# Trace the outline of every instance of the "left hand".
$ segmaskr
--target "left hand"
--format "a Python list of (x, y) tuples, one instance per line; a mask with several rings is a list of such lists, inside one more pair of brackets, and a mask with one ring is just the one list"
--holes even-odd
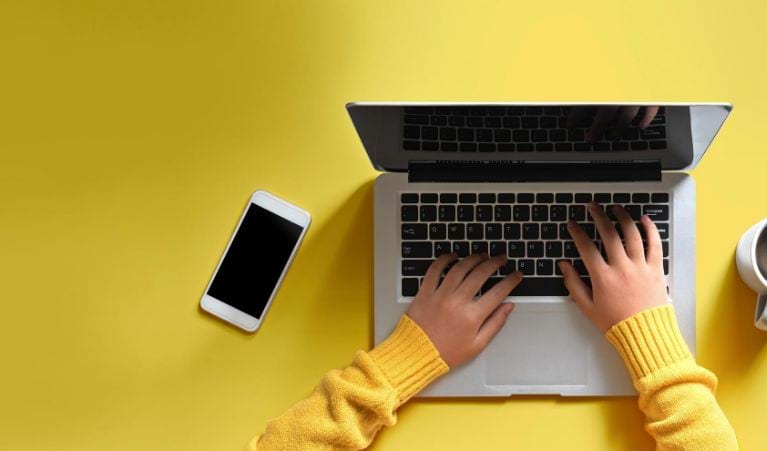
[(447, 265), (456, 259), (456, 254), (446, 254), (439, 257), (428, 269), (420, 288), (407, 313), (410, 318), (424, 331), (449, 367), (457, 366), (470, 360), (480, 353), (501, 329), (515, 305), (502, 302), (522, 279), (522, 274), (517, 272), (510, 274), (476, 300), (475, 297), (486, 280), (497, 272), (506, 262), (506, 256), (498, 256), (491, 258), (486, 254), (472, 254), (454, 265), (440, 284), (440, 277)]

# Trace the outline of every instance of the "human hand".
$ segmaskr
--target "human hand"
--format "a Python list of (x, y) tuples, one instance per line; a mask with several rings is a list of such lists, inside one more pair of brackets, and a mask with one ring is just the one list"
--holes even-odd
[[(603, 105), (601, 106), (594, 106), (574, 107), (568, 118), (567, 125), (569, 129), (579, 125), (589, 126), (586, 135), (586, 141), (593, 142), (600, 140), (606, 129), (611, 127), (614, 133), (619, 133), (630, 126), (633, 120), (641, 115), (637, 126), (641, 131), (648, 127), (659, 111), (660, 106), (618, 105)], [(612, 136), (613, 140), (618, 136)]]
[(612, 223), (601, 206), (592, 202), (588, 207), (607, 253), (607, 262), (602, 256), (592, 240), (579, 225), (572, 221), (568, 222), (568, 230), (573, 239), (591, 278), (591, 289), (582, 281), (574, 267), (567, 261), (559, 262), (570, 295), (588, 319), (604, 333), (616, 324), (641, 311), (669, 303), (663, 269), (662, 245), (657, 228), (647, 215), (641, 217), (647, 240), (647, 249), (645, 253), (640, 232), (623, 206), (613, 206), (613, 212), (618, 219), (625, 238), (625, 246)]
[(506, 256), (496, 256), (491, 258), (486, 254), (472, 254), (454, 265), (440, 284), (440, 276), (449, 264), (457, 258), (456, 254), (446, 254), (441, 256), (429, 267), (419, 290), (407, 312), (408, 316), (423, 330), (432, 342), (447, 365), (452, 368), (468, 361), (480, 353), (503, 326), (508, 316), (514, 308), (514, 303), (501, 303), (523, 278), (520, 272), (511, 273), (476, 300), (475, 297), (486, 280), (506, 263)]

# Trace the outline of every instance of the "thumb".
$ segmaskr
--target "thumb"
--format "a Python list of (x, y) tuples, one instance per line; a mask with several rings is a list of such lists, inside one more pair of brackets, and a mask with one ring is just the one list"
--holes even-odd
[(486, 320), (479, 330), (475, 340), (480, 347), (480, 349), (484, 349), (489, 343), (498, 333), (506, 323), (506, 319), (513, 310), (515, 306), (513, 303), (503, 303), (496, 308)]
[(565, 285), (569, 292), (571, 297), (585, 315), (590, 318), (594, 306), (593, 302), (591, 289), (581, 279), (578, 273), (569, 261), (560, 261), (559, 266), (562, 271)]

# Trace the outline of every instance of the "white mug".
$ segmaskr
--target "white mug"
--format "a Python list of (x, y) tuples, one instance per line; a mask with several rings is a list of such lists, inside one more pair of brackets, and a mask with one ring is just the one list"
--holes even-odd
[(760, 329), (767, 330), (767, 219), (764, 219), (750, 228), (741, 238), (737, 246), (736, 257), (737, 268), (743, 281), (752, 289), (758, 293), (755, 320), (755, 326)]

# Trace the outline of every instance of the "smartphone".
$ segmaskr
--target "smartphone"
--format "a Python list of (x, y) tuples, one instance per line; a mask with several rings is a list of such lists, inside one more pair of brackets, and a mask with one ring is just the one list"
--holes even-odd
[(310, 223), (309, 213), (265, 191), (258, 190), (254, 193), (234, 232), (201, 300), (202, 309), (228, 322), (249, 332), (257, 330), (270, 306), (306, 232)]

